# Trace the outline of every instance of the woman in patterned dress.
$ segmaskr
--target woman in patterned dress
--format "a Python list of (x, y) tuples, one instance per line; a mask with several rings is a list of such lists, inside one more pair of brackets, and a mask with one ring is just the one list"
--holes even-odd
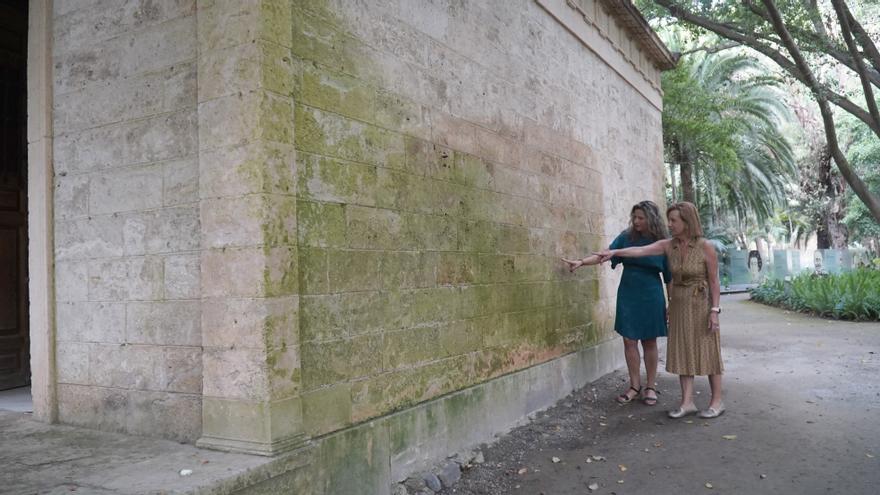
[[(612, 258), (612, 269), (618, 264), (624, 264), (624, 271), (619, 284), (616, 310), (615, 329), (623, 338), (625, 358), (630, 380), (630, 387), (616, 398), (619, 403), (629, 403), (641, 394), (643, 403), (650, 406), (657, 405), (657, 396), (655, 385), (658, 359), (657, 338), (667, 336), (666, 303), (659, 274), (663, 273), (663, 279), (667, 284), (672, 282), (665, 255), (641, 258)], [(647, 245), (669, 236), (657, 205), (650, 201), (642, 201), (631, 208), (630, 227), (623, 231), (611, 244), (610, 249)], [(599, 256), (593, 255), (583, 259), (575, 260), (562, 259), (569, 265), (569, 270), (573, 271), (581, 266), (599, 264)], [(641, 384), (639, 342), (641, 342), (646, 372), (646, 385), (643, 390)]]
[(663, 239), (646, 246), (607, 250), (597, 253), (603, 262), (614, 257), (641, 257), (665, 254), (668, 258), (673, 278), (670, 300), (670, 318), (666, 370), (679, 375), (682, 396), (679, 408), (668, 412), (671, 418), (679, 418), (698, 412), (693, 400), (694, 375), (708, 375), (712, 393), (709, 407), (698, 414), (703, 418), (715, 418), (725, 411), (722, 399), (722, 380), (723, 366), (720, 350), (720, 288), (717, 256), (712, 245), (705, 241), (696, 208), (692, 203), (682, 202), (671, 205), (667, 211), (668, 226), (672, 235), (672, 239)]

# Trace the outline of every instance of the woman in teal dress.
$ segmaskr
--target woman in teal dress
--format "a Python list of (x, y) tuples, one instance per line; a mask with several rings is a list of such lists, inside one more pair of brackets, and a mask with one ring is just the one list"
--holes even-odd
[[(619, 403), (629, 403), (641, 394), (643, 402), (648, 405), (657, 405), (657, 395), (655, 385), (658, 360), (657, 338), (667, 336), (666, 301), (660, 277), (667, 283), (672, 281), (666, 257), (662, 255), (638, 258), (611, 258), (612, 268), (623, 263), (624, 270), (618, 287), (615, 326), (615, 330), (623, 337), (625, 357), (630, 380), (630, 387), (616, 398)], [(630, 227), (617, 236), (611, 244), (610, 249), (619, 249), (634, 246), (644, 246), (669, 236), (656, 204), (650, 201), (642, 201), (631, 208)], [(565, 260), (571, 272), (581, 266), (599, 264), (599, 256), (592, 255), (586, 258), (577, 260)], [(643, 390), (641, 384), (639, 342), (642, 346), (646, 371), (646, 385)]]

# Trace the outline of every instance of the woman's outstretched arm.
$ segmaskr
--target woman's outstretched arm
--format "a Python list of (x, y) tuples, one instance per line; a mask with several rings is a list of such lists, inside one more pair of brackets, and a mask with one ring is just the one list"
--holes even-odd
[(601, 262), (605, 262), (612, 257), (640, 257), (664, 254), (667, 246), (671, 240), (667, 239), (662, 239), (649, 245), (643, 246), (631, 247), (620, 249), (609, 249), (593, 253), (601, 258)]
[(599, 256), (594, 254), (585, 258), (574, 260), (563, 258), (562, 259), (568, 266), (570, 272), (572, 272), (578, 268), (582, 266), (593, 265), (599, 264), (601, 260)]

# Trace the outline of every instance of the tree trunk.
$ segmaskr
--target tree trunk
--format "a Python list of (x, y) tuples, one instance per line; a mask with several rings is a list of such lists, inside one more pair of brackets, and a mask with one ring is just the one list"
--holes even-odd
[(676, 140), (671, 142), (671, 147), (674, 151), (673, 161), (679, 164), (680, 185), (681, 201), (687, 201), (696, 204), (695, 192), (694, 175), (693, 165), (686, 150), (682, 148), (681, 143)]
[(821, 192), (825, 199), (824, 207), (820, 210), (817, 222), (817, 249), (846, 249), (848, 241), (848, 232), (846, 226), (842, 223), (845, 212), (844, 202), (845, 182), (832, 174), (831, 153), (829, 148), (826, 144), (819, 154), (817, 177)]
[(683, 156), (680, 165), (681, 184), (682, 200), (696, 204), (695, 189), (693, 170), (693, 165), (689, 162), (687, 157)]

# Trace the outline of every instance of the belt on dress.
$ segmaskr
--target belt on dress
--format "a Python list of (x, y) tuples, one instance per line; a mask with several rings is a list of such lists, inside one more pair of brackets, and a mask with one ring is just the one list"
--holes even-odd
[(680, 281), (682, 280), (673, 281), (673, 285), (679, 287), (693, 287), (693, 297), (699, 297), (702, 293), (703, 295), (707, 294), (708, 288), (708, 281), (704, 279), (692, 279), (694, 280)]

